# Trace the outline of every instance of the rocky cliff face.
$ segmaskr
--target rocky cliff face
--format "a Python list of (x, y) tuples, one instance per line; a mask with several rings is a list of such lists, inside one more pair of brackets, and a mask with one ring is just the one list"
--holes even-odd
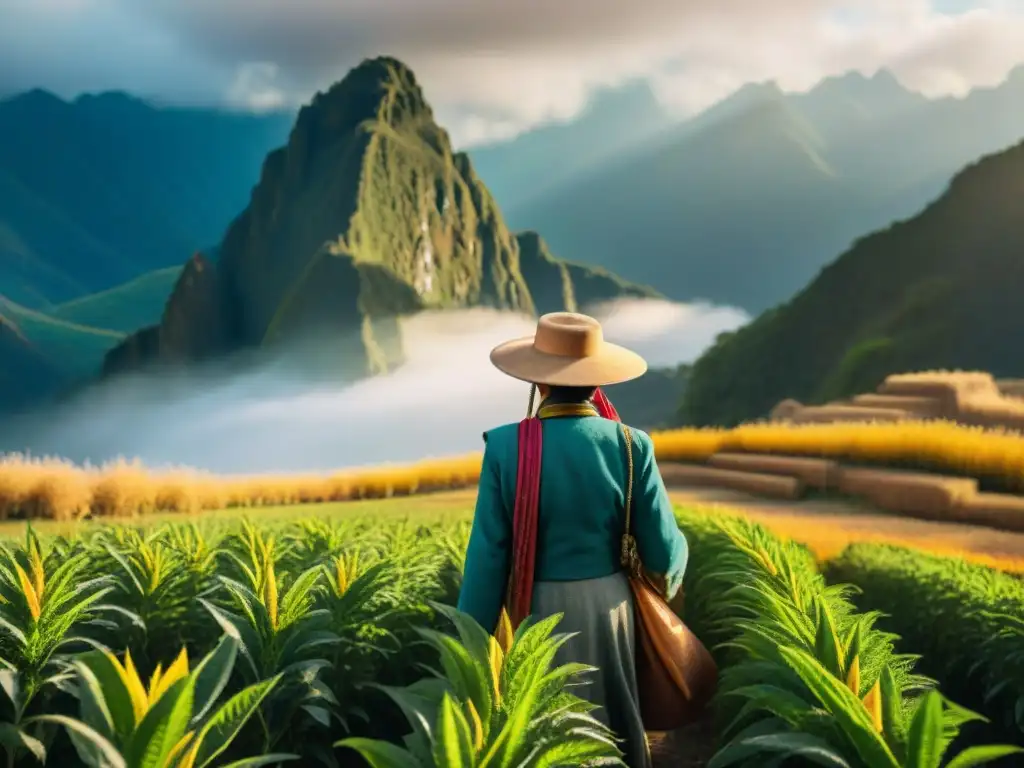
[(311, 331), (339, 339), (339, 354), (353, 355), (361, 372), (384, 371), (402, 360), (396, 318), (421, 310), (483, 306), (529, 313), (575, 307), (623, 295), (653, 295), (653, 291), (624, 283), (610, 274), (556, 260), (536, 234), (514, 236), (506, 227), (492, 197), (476, 175), (466, 155), (453, 152), (446, 132), (438, 126), (410, 70), (392, 58), (366, 60), (300, 112), (287, 145), (269, 154), (248, 208), (231, 225), (220, 247), (217, 264), (197, 256), (189, 263), (166, 307), (155, 345), (151, 330), (133, 336), (108, 356), (108, 372), (143, 363), (200, 360), (233, 350), (279, 344)]
[(658, 296), (657, 292), (650, 288), (626, 282), (603, 268), (585, 266), (558, 259), (552, 255), (546, 243), (537, 233), (528, 231), (516, 235), (521, 272), (530, 288), (535, 308), (538, 313), (566, 310), (571, 311), (581, 311), (589, 305), (621, 298), (652, 298)]

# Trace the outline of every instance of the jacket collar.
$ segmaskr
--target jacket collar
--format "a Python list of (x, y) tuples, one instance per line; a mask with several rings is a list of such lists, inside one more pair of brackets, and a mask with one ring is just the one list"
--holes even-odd
[(595, 406), (588, 402), (570, 402), (566, 403), (548, 402), (546, 399), (541, 405), (537, 413), (537, 417), (541, 419), (563, 417), (595, 417), (599, 415)]

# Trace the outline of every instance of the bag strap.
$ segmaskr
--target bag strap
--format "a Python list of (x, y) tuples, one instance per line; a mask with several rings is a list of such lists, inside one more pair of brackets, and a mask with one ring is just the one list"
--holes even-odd
[(642, 573), (642, 566), (638, 552), (635, 538), (631, 532), (631, 519), (632, 497), (634, 466), (632, 450), (632, 432), (628, 425), (623, 425), (627, 462), (627, 476), (625, 500), (625, 525), (621, 543), (621, 551), (620, 562), (631, 577), (640, 577)]
[(518, 461), (515, 502), (513, 513), (512, 551), (505, 597), (505, 604), (513, 629), (517, 628), (531, 610), (536, 554), (541, 459), (543, 442), (541, 420), (533, 415), (536, 391), (536, 386), (531, 388), (527, 417), (520, 422), (518, 430)]

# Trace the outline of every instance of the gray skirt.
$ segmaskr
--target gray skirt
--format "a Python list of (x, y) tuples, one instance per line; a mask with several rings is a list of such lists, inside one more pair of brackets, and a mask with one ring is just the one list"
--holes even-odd
[(555, 633), (577, 633), (559, 649), (555, 664), (582, 663), (599, 669), (584, 678), (585, 684), (573, 687), (573, 693), (600, 707), (592, 715), (611, 728), (619, 739), (625, 762), (631, 768), (651, 768), (651, 756), (640, 713), (635, 670), (635, 631), (632, 593), (626, 577), (622, 572), (605, 577), (579, 581), (534, 583), (531, 612), (541, 618), (560, 613), (564, 616), (555, 629)]

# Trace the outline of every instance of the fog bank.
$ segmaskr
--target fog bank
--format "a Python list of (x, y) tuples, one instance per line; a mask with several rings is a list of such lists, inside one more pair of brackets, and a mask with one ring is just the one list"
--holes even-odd
[[(402, 324), (408, 362), (392, 373), (343, 386), (309, 380), (279, 362), (240, 374), (195, 373), (172, 380), (143, 375), (119, 378), (73, 400), (8, 426), (0, 440), (0, 449), (66, 457), (76, 462), (101, 463), (121, 456), (140, 459), (149, 466), (190, 466), (230, 474), (315, 471), (402, 462), (481, 450), (483, 430), (524, 417), (529, 386), (502, 375), (489, 364), (489, 350), (506, 339), (533, 334), (534, 321), (517, 315), (477, 309), (457, 312), (422, 313)], [(652, 367), (671, 367), (692, 360), (721, 333), (749, 320), (740, 310), (630, 299), (591, 310), (604, 321), (606, 339), (629, 346), (647, 359)], [(614, 402), (615, 387), (607, 392)]]

